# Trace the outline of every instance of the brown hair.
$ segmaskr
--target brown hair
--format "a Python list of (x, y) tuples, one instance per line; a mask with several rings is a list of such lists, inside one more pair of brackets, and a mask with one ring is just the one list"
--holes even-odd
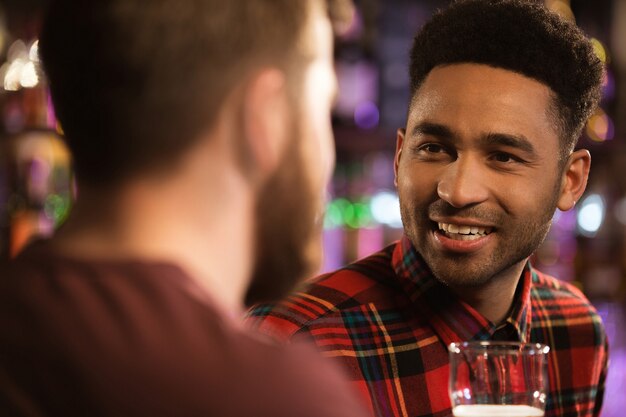
[[(40, 53), (49, 81), (55, 109), (74, 157), (77, 176), (81, 182), (96, 185), (109, 185), (142, 171), (171, 164), (212, 125), (223, 101), (239, 80), (255, 69), (264, 66), (288, 67), (298, 56), (298, 44), (313, 1), (285, 0), (104, 0), (100, 1), (52, 0), (46, 16), (40, 40)], [(323, 1), (331, 14), (346, 7), (337, 7), (338, 0)]]

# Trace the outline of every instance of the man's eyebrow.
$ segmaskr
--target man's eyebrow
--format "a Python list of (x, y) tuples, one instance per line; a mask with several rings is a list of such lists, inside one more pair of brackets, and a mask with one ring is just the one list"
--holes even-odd
[[(492, 146), (499, 145), (518, 149), (532, 156), (536, 156), (537, 152), (531, 141), (523, 135), (518, 135), (503, 133), (489, 133), (481, 138), (480, 143), (483, 146)], [(454, 142), (457, 138), (456, 134), (452, 129), (445, 125), (426, 121), (423, 121), (414, 126), (412, 130), (412, 136), (425, 135), (432, 136), (448, 142)]]
[(481, 143), (486, 146), (500, 145), (518, 149), (532, 156), (536, 156), (536, 150), (531, 141), (522, 135), (515, 135), (500, 133), (490, 133), (482, 138)]
[(445, 139), (451, 142), (455, 136), (454, 132), (448, 127), (437, 123), (427, 122), (421, 122), (412, 128), (411, 136), (426, 135), (433, 136), (441, 139)]

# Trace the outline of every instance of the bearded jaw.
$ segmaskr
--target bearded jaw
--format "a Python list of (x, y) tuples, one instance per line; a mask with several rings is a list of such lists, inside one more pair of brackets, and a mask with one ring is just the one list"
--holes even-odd
[(277, 301), (290, 293), (300, 282), (318, 269), (321, 262), (322, 254), (321, 244), (322, 224), (320, 215), (322, 205), (321, 192), (315, 192), (302, 157), (298, 141), (304, 139), (300, 137), (291, 142), (279, 167), (260, 192), (256, 213), (256, 260), (245, 302), (248, 306), (261, 302)]
[[(467, 209), (455, 209), (442, 200), (438, 200), (423, 207), (419, 207), (404, 200), (401, 194), (400, 199), (401, 213), (406, 235), (434, 275), (441, 282), (452, 287), (478, 287), (486, 285), (498, 276), (506, 275), (511, 268), (524, 262), (543, 242), (551, 226), (551, 220), (556, 208), (556, 199), (553, 197), (549, 205), (533, 216), (528, 216), (531, 220), (519, 218), (478, 207)], [(461, 236), (463, 240), (471, 240), (492, 234), (493, 243), (475, 253), (459, 253), (442, 250), (435, 242), (435, 234), (439, 233), (444, 236), (468, 232), (462, 223), (451, 227), (446, 223), (432, 222), (433, 218), (469, 218), (482, 221), (486, 224), (499, 225), (495, 227), (483, 227), (468, 231), (475, 235), (469, 237)], [(419, 212), (426, 214), (418, 217)]]

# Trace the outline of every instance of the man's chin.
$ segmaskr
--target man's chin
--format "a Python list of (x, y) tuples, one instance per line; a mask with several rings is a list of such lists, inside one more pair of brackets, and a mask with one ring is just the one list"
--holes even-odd
[(461, 274), (453, 276), (438, 276), (434, 274), (438, 281), (451, 288), (458, 290), (474, 290), (479, 289), (483, 287), (490, 281), (490, 277), (468, 275), (466, 274)]
[(447, 286), (455, 288), (464, 288), (473, 289), (478, 288), (488, 283), (491, 277), (490, 273), (482, 268), (477, 268), (477, 265), (488, 265), (490, 261), (483, 259), (482, 260), (473, 255), (467, 254), (434, 252), (428, 249), (422, 256), (435, 278)]
[(485, 278), (484, 275), (470, 269), (454, 267), (455, 268), (446, 268), (446, 266), (436, 266), (431, 268), (433, 275), (437, 280), (450, 287), (459, 288), (463, 287), (468, 288), (476, 288), (484, 285), (489, 278)]

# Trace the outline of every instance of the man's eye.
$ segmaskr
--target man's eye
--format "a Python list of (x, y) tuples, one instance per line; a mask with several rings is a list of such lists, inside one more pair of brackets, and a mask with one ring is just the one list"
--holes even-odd
[(499, 153), (495, 153), (492, 158), (497, 162), (506, 163), (518, 161), (518, 159), (514, 157), (514, 156), (507, 153), (503, 153), (501, 152)]
[(425, 151), (429, 153), (438, 153), (445, 152), (445, 150), (443, 146), (435, 144), (426, 144), (421, 147), (421, 150)]

